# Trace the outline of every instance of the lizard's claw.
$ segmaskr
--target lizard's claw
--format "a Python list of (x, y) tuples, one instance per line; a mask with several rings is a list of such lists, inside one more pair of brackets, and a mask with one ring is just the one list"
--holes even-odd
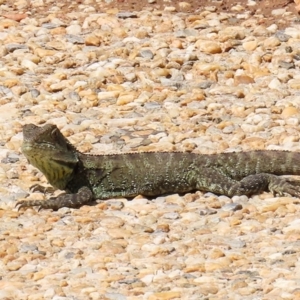
[(21, 208), (27, 208), (31, 207), (38, 206), (38, 211), (40, 211), (43, 207), (42, 203), (45, 202), (42, 200), (21, 200), (16, 203), (15, 208), (17, 208), (19, 212)]
[(35, 184), (31, 186), (30, 189), (31, 192), (40, 192), (45, 194), (46, 193), (53, 193), (55, 190), (56, 189), (51, 186), (44, 186), (39, 184)]

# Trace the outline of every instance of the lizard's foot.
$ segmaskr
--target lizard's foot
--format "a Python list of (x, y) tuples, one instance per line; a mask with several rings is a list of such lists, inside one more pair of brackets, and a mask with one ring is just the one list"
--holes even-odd
[(268, 186), (269, 189), (274, 195), (277, 194), (280, 196), (289, 195), (295, 197), (300, 197), (300, 180), (289, 178), (280, 177), (273, 175)]
[(16, 208), (18, 205), (18, 211), (22, 208), (26, 208), (30, 207), (39, 206), (38, 211), (41, 209), (50, 209), (57, 210), (62, 207), (77, 208), (89, 202), (93, 199), (93, 195), (91, 190), (87, 187), (83, 187), (75, 194), (64, 194), (57, 197), (53, 197), (47, 200), (24, 200), (18, 201), (16, 204)]
[(38, 211), (43, 208), (47, 208), (45, 207), (44, 207), (47, 203), (49, 201), (53, 202), (52, 201), (53, 198), (48, 199), (50, 200), (21, 200), (16, 203), (15, 207), (18, 207), (18, 211), (22, 208), (37, 207), (38, 207)]

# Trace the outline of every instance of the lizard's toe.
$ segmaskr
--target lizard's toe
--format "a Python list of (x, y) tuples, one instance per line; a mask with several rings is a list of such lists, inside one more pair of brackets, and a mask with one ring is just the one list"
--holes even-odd
[(52, 193), (56, 190), (51, 186), (44, 186), (39, 184), (35, 184), (31, 186), (30, 189), (31, 192), (40, 192), (45, 194), (46, 193)]
[(17, 208), (18, 211), (23, 208), (27, 208), (32, 207), (39, 206), (39, 210), (38, 208), (39, 211), (42, 207), (41, 201), (37, 200), (21, 200), (16, 203), (15, 208)]
[(280, 186), (281, 187), (276, 187), (271, 190), (271, 191), (274, 195), (277, 194), (280, 196), (284, 196), (288, 195), (294, 197), (300, 197), (300, 188), (299, 186), (295, 186), (287, 182), (286, 183)]

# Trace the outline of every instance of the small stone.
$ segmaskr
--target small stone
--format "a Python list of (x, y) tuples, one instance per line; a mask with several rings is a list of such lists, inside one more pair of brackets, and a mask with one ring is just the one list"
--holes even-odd
[(289, 88), (296, 89), (298, 89), (296, 90), (300, 89), (300, 79), (292, 79), (288, 81), (288, 84)]
[[(198, 84), (199, 89), (200, 88), (203, 89), (207, 89), (211, 87), (215, 82), (213, 81), (204, 81)], [(202, 100), (205, 98), (201, 99)], [(203, 96), (203, 93), (202, 94)]]
[(57, 35), (65, 35), (66, 33), (66, 29), (63, 27), (56, 27), (58, 28), (54, 28), (50, 30), (50, 34), (54, 36)]
[(67, 34), (73, 35), (77, 35), (81, 33), (82, 31), (82, 29), (80, 25), (74, 24), (75, 25), (71, 25), (67, 27), (66, 26), (66, 30)]
[(141, 50), (140, 53), (141, 57), (149, 59), (152, 59), (154, 56), (153, 52), (151, 50), (147, 49), (143, 50)]
[(74, 44), (83, 44), (85, 43), (84, 39), (80, 36), (79, 36), (72, 34), (67, 34), (66, 37), (67, 41), (68, 41)]
[(25, 45), (21, 44), (6, 44), (5, 46), (8, 52), (14, 52), (16, 50), (23, 49), (27, 49), (29, 48)]
[(255, 83), (254, 79), (252, 77), (245, 75), (239, 75), (234, 77), (234, 84), (237, 85), (244, 84), (248, 84)]
[(166, 213), (162, 216), (166, 219), (169, 219), (174, 220), (179, 218), (181, 216), (177, 213), (175, 212), (168, 212), (170, 213)]
[(102, 243), (100, 249), (99, 247), (99, 251), (101, 251), (105, 253), (108, 252), (114, 255), (121, 254), (125, 252), (124, 248), (121, 244), (112, 242), (110, 241), (106, 241)]
[(299, 39), (300, 37), (300, 32), (297, 28), (291, 27), (287, 27), (284, 32), (285, 34), (291, 36), (292, 38)]
[(268, 32), (273, 33), (275, 33), (277, 31), (278, 27), (276, 24), (274, 24), (270, 25), (270, 26), (266, 28)]
[(198, 40), (195, 44), (196, 47), (200, 49), (199, 50), (205, 53), (211, 54), (222, 53), (222, 50), (219, 44), (219, 43), (212, 41)]
[(272, 10), (271, 14), (274, 16), (281, 16), (286, 13), (286, 8), (278, 8), (280, 9), (276, 9)]
[(294, 69), (295, 67), (295, 66), (294, 62), (289, 62), (281, 60), (279, 62), (279, 66), (286, 69)]
[(196, 62), (193, 67), (194, 70), (195, 68), (195, 71), (202, 75), (207, 75), (211, 74), (211, 72), (217, 71), (222, 67), (217, 63), (208, 63)]
[(277, 37), (273, 36), (275, 37), (270, 37), (266, 39), (263, 43), (264, 48), (267, 49), (272, 49), (280, 45), (281, 44), (280, 40)]
[(117, 14), (117, 17), (123, 19), (132, 18), (136, 18), (138, 17), (137, 13), (133, 12), (121, 12)]
[(184, 47), (182, 41), (178, 39), (175, 39), (171, 42), (170, 47), (172, 48), (183, 49)]
[(176, 298), (181, 298), (182, 295), (181, 292), (171, 291), (167, 291), (165, 292), (160, 292), (151, 294), (148, 298), (148, 300), (170, 300)]
[(291, 106), (284, 108), (281, 114), (282, 118), (286, 119), (299, 114), (299, 109), (295, 107)]
[(268, 86), (270, 89), (275, 89), (280, 90), (282, 89), (282, 85), (280, 81), (276, 78), (272, 79)]
[(198, 35), (198, 31), (194, 29), (186, 28), (188, 29), (185, 29), (175, 32), (175, 36), (178, 38), (183, 38), (191, 36), (196, 36)]
[(35, 54), (40, 57), (43, 58), (47, 56), (53, 56), (57, 53), (55, 52), (57, 51), (51, 50), (40, 48), (36, 48), (34, 51)]
[(283, 233), (287, 234), (294, 233), (299, 233), (300, 229), (300, 221), (299, 219), (295, 219), (297, 220), (292, 221), (284, 228), (283, 229)]
[(109, 208), (115, 210), (120, 210), (124, 207), (124, 203), (120, 201), (116, 201), (110, 200), (112, 201), (107, 201), (106, 203)]
[(293, 48), (289, 46), (285, 47), (286, 54), (287, 53), (292, 53), (293, 52)]
[(101, 39), (95, 35), (91, 34), (91, 35), (86, 36), (85, 40), (85, 44), (88, 46), (100, 46), (101, 42)]
[(231, 285), (231, 286), (233, 289), (234, 290), (239, 290), (241, 288), (246, 287), (249, 285), (243, 280), (234, 280)]
[(180, 11), (187, 12), (191, 9), (191, 4), (187, 2), (180, 2), (178, 3), (179, 9)]
[(157, 226), (156, 231), (157, 232), (169, 232), (170, 230), (169, 224), (161, 224)]
[[(19, 14), (16, 13), (12, 14), (2, 14), (2, 16), (9, 19), (14, 20), (18, 22), (26, 18), (27, 16), (27, 14)], [(0, 4), (2, 4), (1, 1)]]
[(16, 260), (9, 262), (8, 262), (6, 266), (7, 270), (12, 271), (17, 271), (21, 268), (22, 268), (23, 265), (27, 263), (26, 262), (25, 259), (18, 259), (20, 260)]
[(278, 31), (275, 33), (275, 37), (281, 42), (288, 42), (289, 39), (292, 38), (291, 36), (287, 34), (282, 31)]
[(111, 216), (113, 217), (103, 217), (100, 222), (101, 226), (108, 228), (118, 228), (124, 225), (124, 221), (120, 218), (116, 217)]
[(59, 24), (49, 23), (44, 23), (40, 26), (44, 28), (51, 29), (56, 28), (60, 26)]
[(164, 9), (164, 11), (169, 12), (175, 12), (176, 11), (176, 7), (172, 6), (165, 6)]
[(119, 96), (116, 104), (119, 105), (125, 105), (132, 102), (133, 100), (134, 102), (135, 96), (134, 94), (120, 94)]
[(0, 21), (0, 27), (7, 28), (14, 27), (18, 26), (18, 22), (14, 20), (7, 19), (3, 19), (1, 20)]
[(253, 51), (257, 48), (258, 44), (257, 40), (252, 40), (254, 41), (248, 41), (243, 43), (243, 48), (247, 51)]
[(115, 99), (119, 97), (120, 92), (118, 91), (110, 91), (108, 92), (99, 92), (98, 95), (98, 100), (104, 100)]
[(69, 94), (69, 98), (75, 101), (80, 101), (81, 98), (77, 92), (73, 91), (72, 90)]
[(213, 248), (215, 249), (211, 250), (208, 257), (211, 259), (217, 259), (221, 257), (224, 257), (225, 256), (224, 252), (221, 249), (217, 248)]
[(154, 275), (152, 274), (150, 274), (145, 276), (139, 279), (141, 280), (141, 281), (147, 285), (150, 285), (153, 281)]
[(246, 37), (244, 28), (240, 26), (227, 26), (229, 27), (225, 27), (225, 29), (220, 30), (219, 35), (219, 40), (220, 42), (224, 42), (230, 40), (242, 40)]
[(241, 204), (237, 203), (227, 203), (229, 204), (224, 204), (226, 205), (222, 206), (222, 210), (227, 211), (235, 211), (240, 210), (244, 207)]

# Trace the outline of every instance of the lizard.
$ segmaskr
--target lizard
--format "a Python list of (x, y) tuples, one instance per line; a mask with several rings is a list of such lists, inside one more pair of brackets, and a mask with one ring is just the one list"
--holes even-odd
[(199, 154), (192, 152), (134, 152), (115, 154), (104, 154), (96, 155), (82, 153), (75, 148), (61, 132), (56, 125), (48, 124), (41, 127), (31, 124), (26, 124), (23, 128), (23, 143), (21, 149), (30, 164), (34, 166), (42, 172), (53, 187), (66, 191), (67, 193), (45, 200), (21, 200), (17, 202), (16, 207), (23, 208), (38, 206), (39, 208), (56, 210), (62, 207), (77, 208), (97, 199), (101, 200), (124, 197), (131, 198), (140, 195), (147, 197), (153, 197), (166, 194), (178, 193), (182, 194), (197, 191), (209, 192), (230, 197), (237, 195), (248, 195), (257, 194), (268, 190), (276, 194), (300, 197), (300, 180), (279, 175), (300, 175), (300, 153), (280, 150), (259, 150), (210, 154)]

